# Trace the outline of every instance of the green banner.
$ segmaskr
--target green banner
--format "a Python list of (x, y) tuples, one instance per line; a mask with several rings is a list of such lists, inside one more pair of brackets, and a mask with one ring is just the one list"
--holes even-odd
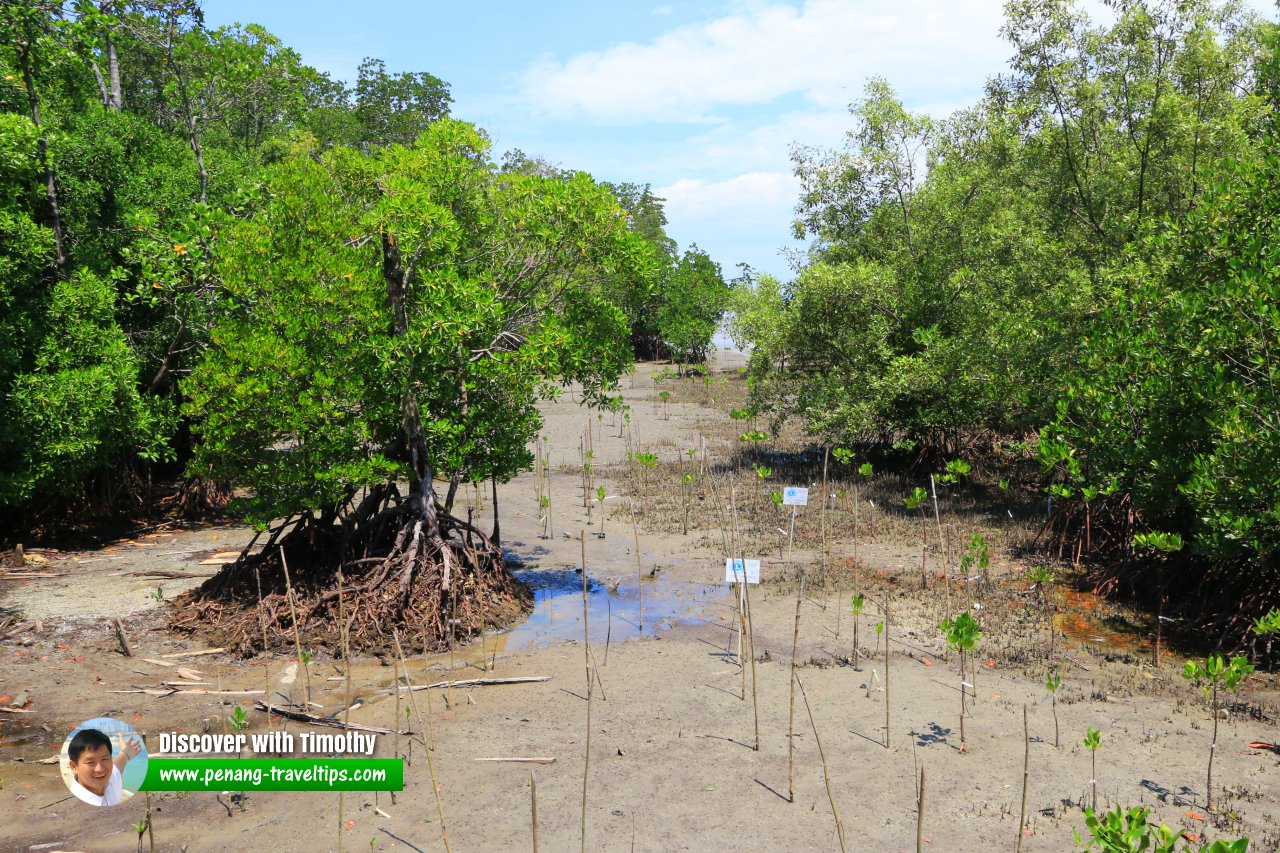
[(148, 761), (147, 774), (139, 791), (396, 791), (403, 790), (403, 759), (365, 758), (153, 758)]

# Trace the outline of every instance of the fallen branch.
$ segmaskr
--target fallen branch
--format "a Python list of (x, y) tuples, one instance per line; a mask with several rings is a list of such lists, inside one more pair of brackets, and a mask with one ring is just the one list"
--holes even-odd
[(496, 762), (513, 763), (536, 764), (553, 764), (557, 759), (553, 757), (486, 757), (484, 758), (474, 758), (473, 761), (480, 762)]
[(539, 676), (535, 677), (483, 678), (440, 682), (428, 685), (399, 686), (400, 693), (424, 690), (443, 688), (462, 688), (482, 686), (490, 686), (511, 684), (544, 682), (550, 680), (551, 676)]
[(198, 656), (214, 654), (226, 652), (226, 648), (220, 647), (216, 648), (194, 651), (187, 651), (163, 655), (160, 657), (168, 659), (194, 656)]
[[(269, 713), (298, 722), (303, 722), (322, 727), (339, 728), (381, 734), (394, 734), (394, 730), (378, 727), (368, 726), (352, 723), (344, 723), (342, 720), (319, 716), (303, 712), (287, 710), (277, 705), (273, 705), (269, 708)], [(268, 706), (260, 701), (256, 701), (255, 708), (261, 711), (268, 712)], [(399, 732), (403, 734), (412, 734), (408, 730)]]
[(127, 657), (133, 657), (133, 655), (125, 629), (120, 619), (116, 618), (114, 621), (114, 626), (117, 637), (122, 653)]

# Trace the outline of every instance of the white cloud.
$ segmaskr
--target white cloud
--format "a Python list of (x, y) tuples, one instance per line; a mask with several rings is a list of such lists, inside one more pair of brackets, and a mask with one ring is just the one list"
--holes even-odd
[(664, 206), (669, 218), (704, 217), (713, 214), (735, 212), (752, 208), (776, 208), (779, 204), (792, 205), (797, 195), (797, 184), (791, 174), (780, 172), (751, 172), (720, 181), (710, 181), (698, 178), (682, 178), (667, 186), (656, 188), (654, 192), (667, 201)]
[(1001, 20), (1001, 5), (991, 0), (964, 0), (942, 5), (933, 0), (906, 0), (890, 7), (877, 0), (807, 0), (799, 7), (776, 1), (745, 4), (735, 13), (673, 29), (647, 43), (626, 42), (562, 59), (547, 56), (527, 68), (521, 80), (521, 97), (541, 113), (557, 117), (582, 116), (604, 122), (635, 123), (650, 121), (696, 122), (713, 120), (721, 108), (766, 103), (788, 95), (802, 95), (815, 106), (843, 105), (860, 90), (867, 75), (881, 74), (908, 90), (918, 83), (934, 91), (960, 83), (972, 90), (974, 75), (997, 70), (1008, 52), (997, 35)]

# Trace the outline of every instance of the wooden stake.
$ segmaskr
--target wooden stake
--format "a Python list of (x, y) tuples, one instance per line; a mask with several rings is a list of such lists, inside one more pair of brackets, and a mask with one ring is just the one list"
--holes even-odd
[(918, 797), (917, 830), (916, 839), (916, 849), (917, 853), (923, 853), (925, 804), (926, 776), (923, 765), (920, 770)]
[(633, 499), (631, 509), (631, 516), (633, 531), (634, 544), (637, 566), (638, 590), (638, 633), (643, 636), (643, 573), (635, 508), (635, 503)]
[(890, 609), (890, 593), (886, 591), (884, 609), (885, 619), (884, 630), (885, 640), (884, 665), (885, 719), (885, 743), (886, 749), (890, 749), (890, 704), (889, 663)]
[(580, 839), (582, 853), (586, 853), (586, 832), (591, 731), (591, 719), (593, 684), (590, 656), (587, 595), (588, 591), (588, 582), (585, 561), (585, 531), (580, 531), (580, 537), (582, 556), (582, 589), (584, 652), (584, 663), (586, 674), (587, 705), (582, 798), (581, 806)]
[(837, 831), (839, 843), (842, 853), (846, 850), (845, 838), (843, 826), (836, 804), (832, 789), (828, 765), (812, 713), (803, 684), (798, 674), (795, 674), (795, 680), (800, 689), (811, 724), (823, 769), (825, 785)]
[(300, 640), (300, 625), (298, 621), (296, 608), (287, 560), (282, 546), (280, 556), (286, 582), (286, 591), (293, 623), (294, 631), (295, 648), (299, 664), (303, 668), (304, 674), (305, 696), (305, 704), (310, 705), (311, 695), (309, 675), (309, 668), (303, 656)]
[(790, 670), (791, 678), (789, 697), (788, 763), (788, 801), (794, 804), (794, 748), (795, 730), (794, 726), (795, 708), (795, 686), (798, 638), (801, 616), (801, 606), (803, 599), (805, 583), (805, 575), (802, 569), (799, 587), (797, 595)]
[(133, 657), (128, 638), (121, 620), (117, 617), (114, 621), (115, 630), (122, 654), (127, 657)]
[(430, 720), (430, 695), (428, 691), (428, 715), (425, 722), (416, 705), (411, 682), (398, 634), (398, 630), (393, 626), (393, 636), (401, 669), (404, 675), (406, 685), (409, 689), (411, 707), (420, 725), (424, 727), (427, 737), (425, 750), (432, 789), (436, 800), (442, 840), (446, 853), (452, 853), (447, 835), (443, 805), (432, 756), (434, 747), (432, 730)]
[(1024, 769), (1020, 813), (1020, 819), (1018, 827), (1018, 836), (1016, 846), (1016, 853), (1021, 853), (1026, 819), (1026, 810), (1029, 774), (1029, 754), (1030, 746), (1027, 707), (1024, 702), (1023, 707), (1024, 729)]
[(535, 774), (531, 771), (529, 776), (531, 795), (531, 819), (533, 846), (533, 853), (538, 853), (538, 827), (537, 804), (536, 781)]

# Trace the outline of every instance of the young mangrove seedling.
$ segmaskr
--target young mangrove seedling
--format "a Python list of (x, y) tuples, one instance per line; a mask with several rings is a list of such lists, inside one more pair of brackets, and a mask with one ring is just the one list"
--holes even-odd
[(1221, 654), (1210, 654), (1203, 664), (1193, 661), (1188, 661), (1181, 676), (1200, 687), (1210, 705), (1213, 722), (1213, 732), (1208, 761), (1206, 788), (1206, 808), (1212, 812), (1213, 806), (1212, 771), (1214, 755), (1216, 751), (1219, 719), (1218, 706), (1218, 696), (1221, 689), (1236, 691), (1243, 679), (1253, 672), (1254, 668), (1243, 655), (1233, 656), (1228, 664)]
[(1046, 677), (1045, 686), (1051, 698), (1052, 707), (1055, 729), (1055, 736), (1054, 745), (1055, 749), (1059, 748), (1059, 724), (1056, 712), (1056, 695), (1061, 686), (1061, 676), (1055, 672), (1050, 672)]
[(1201, 846), (1195, 836), (1190, 836), (1186, 830), (1175, 830), (1165, 825), (1149, 823), (1150, 810), (1143, 806), (1127, 808), (1118, 806), (1099, 817), (1094, 809), (1086, 809), (1086, 827), (1091, 837), (1086, 844), (1077, 830), (1073, 830), (1076, 843), (1084, 853), (1097, 849), (1101, 853), (1132, 853), (1136, 851), (1148, 851), (1154, 853), (1247, 853), (1250, 839), (1244, 838), (1233, 841), (1220, 840)]
[(604, 503), (607, 497), (606, 487), (602, 486), (597, 486), (595, 492), (596, 501), (600, 504), (600, 529), (596, 536), (601, 539), (605, 538), (605, 518)]
[(959, 653), (959, 669), (961, 681), (960, 752), (966, 752), (967, 748), (965, 726), (966, 699), (970, 685), (965, 680), (965, 655), (976, 647), (981, 635), (977, 620), (966, 610), (954, 619), (944, 619), (940, 624), (940, 629), (948, 646)]
[(1089, 726), (1082, 742), (1085, 748), (1091, 752), (1091, 765), (1092, 769), (1090, 783), (1092, 794), (1092, 810), (1096, 811), (1097, 805), (1096, 754), (1102, 743), (1101, 733)]
[(861, 670), (860, 658), (859, 629), (860, 617), (863, 611), (865, 604), (865, 596), (861, 594), (854, 594), (851, 598), (851, 609), (854, 621), (853, 636), (854, 667), (857, 672)]
[(912, 493), (902, 500), (908, 510), (919, 510), (922, 528), (921, 573), (921, 590), (927, 589), (926, 557), (927, 541), (927, 522), (924, 512), (924, 506), (928, 499), (928, 492), (923, 488), (918, 486), (913, 489)]

